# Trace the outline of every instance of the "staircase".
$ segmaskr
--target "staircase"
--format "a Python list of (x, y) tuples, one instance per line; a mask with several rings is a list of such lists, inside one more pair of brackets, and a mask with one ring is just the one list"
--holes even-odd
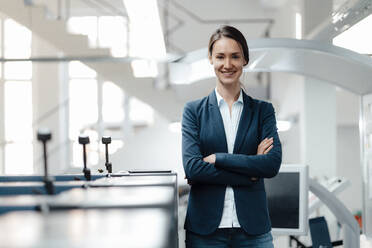
[[(1, 0), (0, 11), (11, 18), (30, 29), (35, 34), (62, 52), (64, 56), (79, 57), (107, 57), (111, 56), (110, 49), (104, 48), (89, 48), (88, 36), (82, 35), (72, 34), (68, 32), (65, 20), (49, 20), (45, 18), (45, 7), (41, 5), (25, 5), (25, 0)], [(156, 111), (170, 121), (180, 120), (182, 109), (185, 101), (178, 99), (176, 92), (171, 89), (161, 90), (155, 89), (153, 83), (155, 78), (135, 78), (133, 75), (130, 62), (105, 60), (97, 62), (82, 62), (86, 65), (96, 71), (99, 76), (105, 80), (114, 82), (128, 94), (137, 98), (153, 107)]]

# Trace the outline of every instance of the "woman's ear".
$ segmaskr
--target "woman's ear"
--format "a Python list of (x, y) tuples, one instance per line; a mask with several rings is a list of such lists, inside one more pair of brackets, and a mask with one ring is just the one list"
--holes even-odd
[(208, 57), (210, 64), (213, 65), (212, 57), (210, 53), (208, 56)]

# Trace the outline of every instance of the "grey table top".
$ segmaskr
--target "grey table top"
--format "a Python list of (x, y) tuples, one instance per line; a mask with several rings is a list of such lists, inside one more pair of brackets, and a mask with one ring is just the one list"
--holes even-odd
[(142, 186), (151, 185), (155, 185), (159, 186), (164, 185), (173, 185), (177, 186), (177, 177), (174, 175), (161, 175), (147, 176), (135, 175), (131, 175), (129, 176), (117, 177), (105, 178), (101, 178), (90, 182), (89, 185), (93, 187), (99, 187), (126, 186), (137, 186), (144, 185)]
[(135, 187), (102, 187), (82, 189), (78, 188), (63, 192), (57, 195), (50, 196), (46, 195), (31, 195), (5, 196), (0, 198), (0, 207), (25, 206), (48, 206), (52, 208), (117, 208), (121, 207), (125, 208), (136, 207), (140, 207), (144, 208), (149, 207), (166, 207), (171, 206), (174, 202), (174, 193), (176, 189), (170, 186), (159, 187), (157, 186), (139, 186)]
[(61, 207), (63, 206), (68, 207), (95, 208), (134, 207), (147, 207), (158, 206), (167, 207), (174, 203), (174, 188), (170, 186), (166, 187), (150, 186), (143, 187), (142, 185), (138, 187), (103, 187), (83, 189), (73, 189), (62, 193), (52, 198), (48, 198), (48, 205), (52, 207)]
[(170, 225), (171, 217), (165, 209), (157, 208), (149, 209), (129, 209), (89, 210), (77, 209), (73, 210), (52, 212), (47, 214), (34, 212), (15, 212), (0, 217), (0, 247), (12, 248), (19, 247), (29, 248), (60, 247), (80, 247), (78, 248), (113, 247), (150, 248), (163, 248), (174, 247), (174, 243), (169, 229)]

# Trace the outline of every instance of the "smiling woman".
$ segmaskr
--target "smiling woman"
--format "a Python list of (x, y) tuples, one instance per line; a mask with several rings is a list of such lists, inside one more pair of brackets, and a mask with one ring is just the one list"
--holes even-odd
[(210, 63), (214, 66), (214, 70), (220, 83), (226, 87), (230, 84), (231, 86), (234, 82), (238, 81), (242, 73), (242, 69), (246, 62), (242, 54), (243, 54), (241, 46), (234, 40), (230, 38), (222, 38), (214, 45), (213, 52), (213, 56), (211, 53), (209, 56)]
[(250, 247), (273, 248), (271, 228), (263, 179), (274, 177), (278, 172), (281, 162), (282, 152), (277, 130), (274, 110), (271, 104), (251, 98), (241, 88), (240, 78), (244, 67), (249, 61), (249, 50), (243, 34), (235, 28), (230, 26), (222, 26), (211, 36), (208, 51), (208, 58), (214, 69), (217, 79), (216, 87), (210, 95), (198, 100), (186, 103), (182, 120), (182, 149), (183, 163), (186, 176), (191, 187), (185, 224), (186, 234), (186, 247), (231, 247), (235, 248)]

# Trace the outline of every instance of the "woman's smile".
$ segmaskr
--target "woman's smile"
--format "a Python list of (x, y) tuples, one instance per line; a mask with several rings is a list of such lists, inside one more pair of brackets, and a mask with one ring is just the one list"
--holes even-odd
[(234, 75), (236, 71), (221, 71), (221, 73), (225, 76), (230, 77)]

